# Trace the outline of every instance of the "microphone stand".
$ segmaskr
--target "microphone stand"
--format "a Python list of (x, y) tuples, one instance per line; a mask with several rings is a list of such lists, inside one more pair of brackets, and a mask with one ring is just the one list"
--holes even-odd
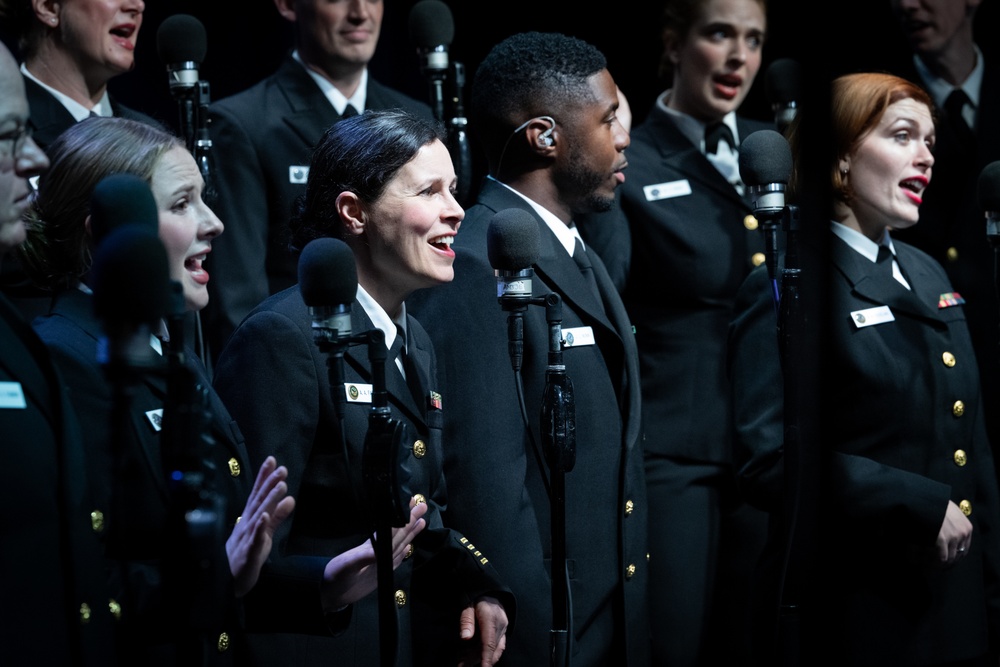
[(207, 664), (203, 641), (210, 631), (222, 624), (231, 591), (228, 586), (230, 575), (224, 545), (226, 537), (225, 518), (226, 502), (214, 487), (209, 452), (217, 444), (210, 433), (211, 413), (208, 401), (208, 389), (200, 385), (196, 372), (187, 363), (184, 343), (185, 313), (182, 288), (174, 281), (174, 306), (167, 322), (170, 338), (167, 348), (167, 386), (161, 442), (161, 457), (169, 491), (165, 546), (162, 561), (164, 598), (169, 617), (177, 622), (178, 647), (175, 661), (178, 666)]
[(452, 110), (448, 124), (448, 148), (454, 164), (457, 176), (457, 188), (456, 197), (460, 204), (466, 208), (469, 204), (472, 193), (473, 171), (471, 146), (467, 130), (468, 120), (465, 114), (463, 100), (466, 77), (464, 64), (457, 62), (452, 62), (450, 66), (452, 84), (454, 91), (452, 98)]
[(567, 568), (565, 474), (575, 466), (575, 404), (573, 386), (563, 362), (561, 324), (561, 299), (558, 294), (551, 293), (545, 298), (546, 316), (549, 327), (549, 347), (545, 386), (542, 399), (540, 427), (550, 473), (551, 488), (550, 497), (551, 515), (550, 524), (552, 547), (552, 585), (551, 596), (553, 615), (551, 635), (551, 667), (567, 667), (570, 663), (571, 611)]
[(396, 491), (400, 488), (399, 471), (399, 455), (406, 440), (406, 424), (391, 417), (385, 378), (387, 351), (384, 332), (379, 329), (368, 331), (368, 351), (372, 372), (373, 394), (367, 434), (365, 439), (362, 465), (363, 476), (369, 505), (372, 509), (375, 534), (374, 547), (376, 557), (380, 644), (380, 662), (383, 667), (390, 667), (396, 664), (397, 650), (397, 623), (395, 606), (392, 537), (392, 526), (405, 526), (407, 519), (405, 505)]
[[(569, 667), (570, 651), (572, 619), (568, 578), (565, 517), (566, 509), (565, 473), (570, 472), (575, 465), (575, 404), (573, 386), (563, 362), (561, 322), (561, 297), (555, 292), (542, 297), (515, 296), (502, 294), (497, 298), (503, 310), (508, 312), (508, 345), (525, 429), (535, 455), (550, 503), (550, 531), (552, 547), (551, 579), (552, 583), (551, 598), (553, 619), (551, 633), (551, 667)], [(529, 305), (545, 306), (548, 326), (548, 363), (542, 400), (540, 426), (545, 461), (533, 437), (525, 408), (520, 372), (523, 355), (523, 316)]]
[(818, 460), (816, 453), (803, 446), (800, 430), (800, 394), (802, 388), (799, 378), (805, 359), (804, 339), (805, 313), (802, 303), (802, 275), (799, 258), (799, 212), (796, 206), (788, 206), (781, 211), (777, 219), (770, 221), (772, 234), (778, 223), (786, 231), (786, 249), (779, 281), (775, 281), (778, 343), (783, 385), (784, 443), (784, 458), (782, 528), (784, 535), (784, 547), (779, 583), (778, 636), (781, 664), (787, 667), (796, 667), (801, 664), (803, 630), (801, 621), (803, 592), (806, 580), (805, 567), (800, 561), (808, 555), (815, 511), (813, 499), (804, 497), (807, 485), (803, 481), (816, 479)]

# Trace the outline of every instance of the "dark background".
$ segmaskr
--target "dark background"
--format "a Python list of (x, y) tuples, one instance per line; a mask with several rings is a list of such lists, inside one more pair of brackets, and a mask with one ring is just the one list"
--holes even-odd
[[(591, 42), (607, 55), (610, 71), (629, 100), (637, 123), (666, 85), (657, 76), (660, 47), (658, 19), (662, 2), (655, 0), (621, 0), (611, 3), (555, 2), (446, 0), (453, 13), (456, 29), (450, 51), (451, 59), (465, 64), (470, 80), (477, 64), (495, 43), (514, 32), (529, 30), (565, 32)], [(200, 71), (203, 80), (210, 81), (212, 100), (236, 93), (271, 73), (291, 46), (290, 26), (279, 16), (271, 0), (148, 0), (137, 48), (135, 71), (113, 79), (110, 90), (123, 102), (174, 125), (177, 108), (169, 94), (164, 67), (156, 51), (156, 31), (165, 18), (176, 13), (191, 13), (204, 23), (208, 37), (208, 52)], [(891, 69), (894, 60), (906, 55), (906, 46), (891, 19), (888, 0), (843, 0), (831, 4), (798, 0), (771, 0), (768, 10), (768, 35), (761, 72), (741, 112), (745, 115), (762, 119), (771, 118), (763, 85), (767, 65), (777, 58), (792, 57), (804, 64), (808, 86), (822, 86), (836, 74), (867, 69)], [(385, 16), (379, 47), (369, 69), (376, 78), (419, 99), (428, 99), (427, 84), (419, 70), (417, 57), (408, 37), (408, 14), (415, 1), (385, 0)], [(977, 16), (977, 32), (985, 39), (986, 27), (998, 25), (995, 0), (984, 0)], [(0, 31), (0, 35), (9, 43), (10, 33)]]

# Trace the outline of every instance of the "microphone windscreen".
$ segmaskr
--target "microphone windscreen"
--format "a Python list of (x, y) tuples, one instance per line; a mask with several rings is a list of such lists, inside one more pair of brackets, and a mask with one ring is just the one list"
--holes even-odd
[(110, 231), (97, 248), (94, 255), (91, 286), (94, 294), (94, 312), (109, 333), (128, 331), (142, 324), (153, 326), (167, 315), (170, 302), (170, 279), (166, 251), (155, 231), (140, 225), (126, 225)]
[(409, 35), (411, 43), (414, 47), (430, 49), (440, 46), (449, 46), (454, 39), (454, 23), (451, 11), (447, 5), (440, 0), (420, 0), (412, 8), (409, 14)]
[(185, 62), (194, 62), (199, 64), (203, 62), (207, 51), (207, 39), (205, 27), (196, 17), (186, 14), (175, 14), (164, 20), (157, 32), (157, 49), (161, 62), (168, 66)]
[(358, 282), (355, 259), (353, 253), (347, 244), (339, 239), (329, 238), (318, 238), (309, 242), (301, 252), (298, 263), (298, 275), (300, 292), (306, 305), (312, 307), (328, 307), (352, 303), (357, 294)]
[(768, 68), (765, 75), (765, 90), (768, 101), (772, 104), (784, 104), (800, 101), (802, 86), (802, 69), (798, 61), (787, 58), (782, 58), (774, 61)]
[(783, 135), (773, 130), (759, 130), (747, 136), (739, 147), (739, 166), (741, 178), (747, 186), (752, 186), (776, 183), (787, 184), (790, 178), (793, 164), (790, 146)]
[(977, 185), (977, 195), (980, 208), (984, 211), (991, 212), (1000, 212), (1000, 161), (994, 161), (987, 165), (980, 174)]
[(111, 231), (128, 224), (135, 224), (145, 227), (155, 235), (158, 231), (158, 210), (149, 185), (141, 178), (132, 174), (112, 174), (101, 180), (95, 187), (90, 200), (91, 235), (96, 248)]
[(531, 267), (539, 258), (540, 235), (538, 223), (532, 215), (523, 209), (512, 208), (502, 210), (496, 213), (491, 220), (487, 232), (487, 249), (489, 262), (495, 270), (508, 271), (518, 271)]

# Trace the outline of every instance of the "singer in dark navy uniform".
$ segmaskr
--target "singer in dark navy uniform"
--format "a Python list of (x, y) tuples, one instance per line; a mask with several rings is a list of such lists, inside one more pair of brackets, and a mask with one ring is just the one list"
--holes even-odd
[[(50, 314), (35, 321), (36, 332), (50, 348), (82, 423), (90, 478), (95, 486), (96, 516), (108, 556), (120, 657), (127, 664), (144, 664), (152, 660), (171, 660), (189, 631), (205, 645), (205, 653), (221, 664), (233, 663), (241, 629), (237, 597), (251, 587), (225, 539), (232, 533), (246, 534), (261, 518), (249, 512), (253, 476), (241, 433), (212, 388), (197, 358), (187, 349), (187, 362), (207, 400), (202, 407), (210, 416), (204, 434), (214, 442), (204, 451), (205, 491), (225, 504), (220, 543), (215, 545), (215, 569), (222, 587), (212, 628), (197, 636), (182, 613), (163, 602), (162, 577), (169, 542), (177, 538), (166, 529), (171, 495), (164, 470), (163, 449), (167, 444), (160, 434), (169, 381), (165, 354), (183, 341), (152, 339), (148, 342), (164, 357), (156, 373), (136, 379), (119, 442), (114, 442), (116, 406), (114, 387), (99, 364), (98, 352), (103, 326), (94, 313), (89, 281), (90, 234), (98, 229), (97, 213), (88, 205), (95, 186), (108, 174), (131, 174), (148, 180), (149, 214), (156, 218), (140, 221), (160, 232), (172, 278), (182, 283), (185, 311), (198, 310), (207, 298), (200, 262), (223, 226), (200, 199), (201, 176), (191, 155), (175, 137), (140, 123), (114, 118), (90, 118), (71, 127), (49, 148), (53, 167), (41, 178), (37, 199), (27, 215), (30, 235), (19, 251), (29, 274), (54, 294)], [(292, 509), (282, 487), (268, 500), (267, 509), (273, 521), (270, 530)], [(280, 483), (284, 470), (271, 475), (273, 465), (266, 472), (269, 489)], [(270, 547), (267, 543), (254, 566), (253, 580)]]
[[(302, 590), (302, 604), (282, 607), (288, 633), (253, 636), (254, 655), (260, 664), (375, 665), (392, 640), (379, 636), (378, 595), (393, 595), (396, 614), (398, 666), (458, 664), (459, 652), (473, 651), (488, 666), (503, 652), (508, 615), (513, 616), (513, 600), (494, 571), (492, 555), (478, 541), (495, 528), (485, 524), (469, 528), (468, 538), (442, 524), (441, 508), (451, 504), (443, 472), (442, 428), (450, 398), (437, 383), (434, 348), (420, 324), (406, 313), (404, 299), (416, 288), (432, 287), (452, 278), (451, 242), (464, 214), (452, 195), (457, 181), (440, 131), (404, 111), (368, 112), (334, 125), (321, 141), (312, 160), (309, 185), (292, 224), (296, 248), (322, 237), (344, 238), (357, 261), (358, 286), (351, 319), (354, 334), (381, 328), (391, 351), (404, 344), (406, 361), (389, 359), (384, 374), (391, 416), (405, 424), (410, 436), (399, 455), (410, 475), (405, 490), (417, 504), (404, 531), (417, 534), (410, 549), (394, 538), (394, 590), (375, 590), (371, 545), (373, 525), (360, 470), (372, 404), (373, 377), (367, 347), (349, 347), (344, 355), (345, 386), (332, 386), (326, 353), (313, 342), (312, 319), (297, 285), (268, 298), (242, 322), (218, 361), (215, 384), (247, 435), (252, 461), (275, 454), (289, 467), (289, 485), (298, 502), (295, 519), (276, 534), (274, 565), (286, 573), (286, 586)], [(322, 584), (329, 586), (328, 559), (343, 552), (354, 561), (368, 554), (369, 585), (349, 591), (336, 603), (316, 595)], [(308, 638), (302, 634), (322, 620), (325, 609), (337, 636)], [(464, 616), (470, 633), (460, 638), (459, 615)], [(343, 422), (338, 418), (335, 400), (345, 400)], [(338, 266), (317, 266), (311, 270), (338, 271)]]
[(455, 282), (414, 296), (413, 311), (428, 330), (442, 356), (443, 378), (455, 419), (446, 420), (449, 520), (467, 532), (490, 525), (478, 539), (518, 598), (519, 621), (503, 663), (513, 665), (550, 665), (552, 614), (550, 501), (545, 480), (550, 473), (531, 443), (542, 447), (539, 419), (549, 348), (549, 332), (544, 308), (532, 306), (524, 316), (523, 384), (528, 426), (522, 421), (508, 349), (506, 316), (497, 303), (495, 278), (487, 257), (487, 230), (493, 215), (508, 208), (522, 209), (537, 222), (541, 241), (534, 282), (534, 294), (556, 293), (562, 298), (562, 330), (577, 343), (564, 350), (564, 364), (575, 389), (576, 463), (566, 477), (566, 539), (568, 582), (572, 600), (570, 650), (574, 666), (648, 665), (646, 524), (648, 510), (643, 480), (638, 366), (631, 324), (601, 260), (588, 251), (599, 294), (595, 294), (570, 251), (579, 242), (571, 225), (574, 216), (609, 206), (622, 176), (628, 136), (616, 117), (618, 97), (603, 54), (584, 42), (558, 34), (523, 33), (496, 45), (477, 72), (473, 86), (473, 117), (483, 133), (491, 171), (456, 240)]
[[(929, 187), (920, 211), (920, 224), (899, 233), (897, 237), (927, 252), (944, 267), (953, 286), (966, 302), (964, 306), (980, 369), (980, 378), (988, 406), (1000, 403), (1000, 305), (995, 274), (996, 257), (985, 231), (984, 214), (977, 196), (977, 180), (987, 164), (1000, 159), (1000, 125), (995, 120), (1000, 112), (1000, 54), (990, 40), (973, 41), (977, 27), (985, 27), (992, 16), (979, 9), (980, 2), (952, 3), (905, 3), (896, 1), (889, 3), (911, 48), (900, 53), (904, 61), (890, 63), (884, 69), (924, 87), (936, 105), (937, 127), (935, 182)], [(984, 415), (995, 453), (1000, 452), (1000, 410), (990, 410)]]
[[(0, 447), (10, 474), (0, 489), (0, 503), (12, 509), (0, 526), (0, 636), (5, 664), (50, 664), (102, 667), (115, 664), (111, 616), (100, 544), (90, 514), (94, 507), (89, 492), (84, 453), (75, 417), (48, 351), (6, 298), (0, 295)], [(0, 258), (25, 239), (21, 215), (27, 203), (28, 179), (49, 166), (43, 151), (30, 139), (6, 132), (0, 140)], [(4, 46), (0, 45), (0, 118), (13, 127), (26, 125), (29, 112), (16, 62)]]
[[(338, 3), (313, 0), (277, 0), (280, 15), (293, 24), (297, 50), (285, 58), (273, 74), (247, 90), (221, 100), (211, 106), (211, 131), (219, 215), (230, 224), (228, 232), (218, 245), (214, 257), (215, 275), (212, 301), (206, 313), (216, 355), (240, 320), (266, 297), (296, 283), (296, 257), (289, 249), (288, 223), (297, 197), (305, 191), (311, 152), (327, 128), (345, 116), (371, 109), (401, 108), (430, 120), (433, 116), (429, 106), (374, 80), (366, 68), (378, 41), (384, 8), (382, 0)], [(355, 36), (349, 41), (338, 34), (350, 28)], [(368, 36), (358, 42), (359, 34)]]
[[(609, 252), (623, 235), (631, 240), (623, 298), (636, 333), (642, 383), (646, 473), (650, 504), (650, 599), (653, 663), (680, 667), (743, 662), (749, 654), (749, 591), (753, 569), (766, 537), (766, 516), (740, 500), (731, 455), (732, 419), (725, 365), (726, 336), (737, 289), (753, 267), (764, 260), (764, 243), (738, 171), (738, 152), (748, 134), (774, 126), (736, 115), (761, 65), (766, 22), (764, 0), (686, 0), (666, 3), (663, 22), (664, 48), (662, 65), (672, 86), (655, 101), (644, 122), (631, 133), (628, 177), (619, 194), (621, 209), (580, 225), (585, 239), (593, 239), (598, 253)], [(617, 233), (620, 222), (607, 217), (616, 213), (624, 217), (627, 230)]]
[[(882, 74), (854, 74), (834, 81), (832, 126), (833, 144), (840, 156), (829, 168), (834, 196), (828, 258), (810, 244), (803, 245), (802, 271), (822, 271), (829, 282), (822, 324), (815, 322), (829, 358), (815, 390), (803, 392), (802, 401), (822, 397), (822, 479), (798, 479), (796, 484), (820, 486), (817, 563), (795, 563), (795, 570), (816, 573), (802, 587), (801, 625), (810, 641), (801, 643), (803, 664), (860, 665), (995, 665), (1000, 615), (1000, 507), (975, 359), (962, 304), (939, 264), (923, 252), (889, 237), (888, 231), (916, 224), (920, 197), (932, 173), (934, 128), (927, 94), (906, 80)], [(732, 368), (741, 482), (752, 502), (776, 514), (781, 509), (784, 467), (782, 375), (771, 286), (763, 269), (757, 269), (740, 290), (733, 329)], [(763, 664), (776, 664), (772, 634), (761, 633)], [(779, 611), (774, 599), (766, 613), (772, 625)], [(783, 545), (776, 539), (768, 550), (780, 555)]]
[[(0, 7), (0, 15), (18, 37), (24, 59), (21, 68), (31, 115), (29, 122), (35, 141), (45, 150), (66, 129), (77, 122), (92, 115), (123, 117), (163, 128), (154, 118), (118, 103), (108, 92), (109, 80), (132, 69), (134, 62), (133, 50), (142, 20), (143, 4), (134, 0), (129, 0), (102, 8), (100, 12), (79, 12), (65, 4), (35, 7), (31, 0), (13, 0)], [(31, 284), (13, 255), (9, 255), (0, 266), (0, 288), (7, 294), (28, 320), (48, 312), (48, 298)], [(111, 34), (111, 27), (119, 28), (118, 34)]]

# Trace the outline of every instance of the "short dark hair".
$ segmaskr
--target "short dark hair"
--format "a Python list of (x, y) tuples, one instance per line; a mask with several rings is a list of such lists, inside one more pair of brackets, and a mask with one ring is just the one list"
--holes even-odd
[(299, 252), (313, 239), (325, 237), (343, 238), (344, 233), (336, 205), (338, 196), (344, 192), (353, 192), (363, 203), (372, 204), (382, 195), (385, 187), (400, 169), (414, 158), (421, 148), (437, 140), (444, 142), (446, 138), (444, 128), (437, 123), (431, 123), (400, 109), (371, 111), (339, 121), (328, 129), (313, 152), (305, 193), (298, 198), (290, 224), (292, 252)]
[(476, 128), (491, 160), (497, 159), (511, 133), (517, 126), (535, 116), (546, 115), (554, 116), (559, 123), (560, 110), (594, 99), (587, 79), (607, 68), (606, 58), (597, 48), (582, 40), (559, 33), (524, 32), (508, 37), (493, 47), (478, 67), (474, 77), (471, 96), (472, 127)]

